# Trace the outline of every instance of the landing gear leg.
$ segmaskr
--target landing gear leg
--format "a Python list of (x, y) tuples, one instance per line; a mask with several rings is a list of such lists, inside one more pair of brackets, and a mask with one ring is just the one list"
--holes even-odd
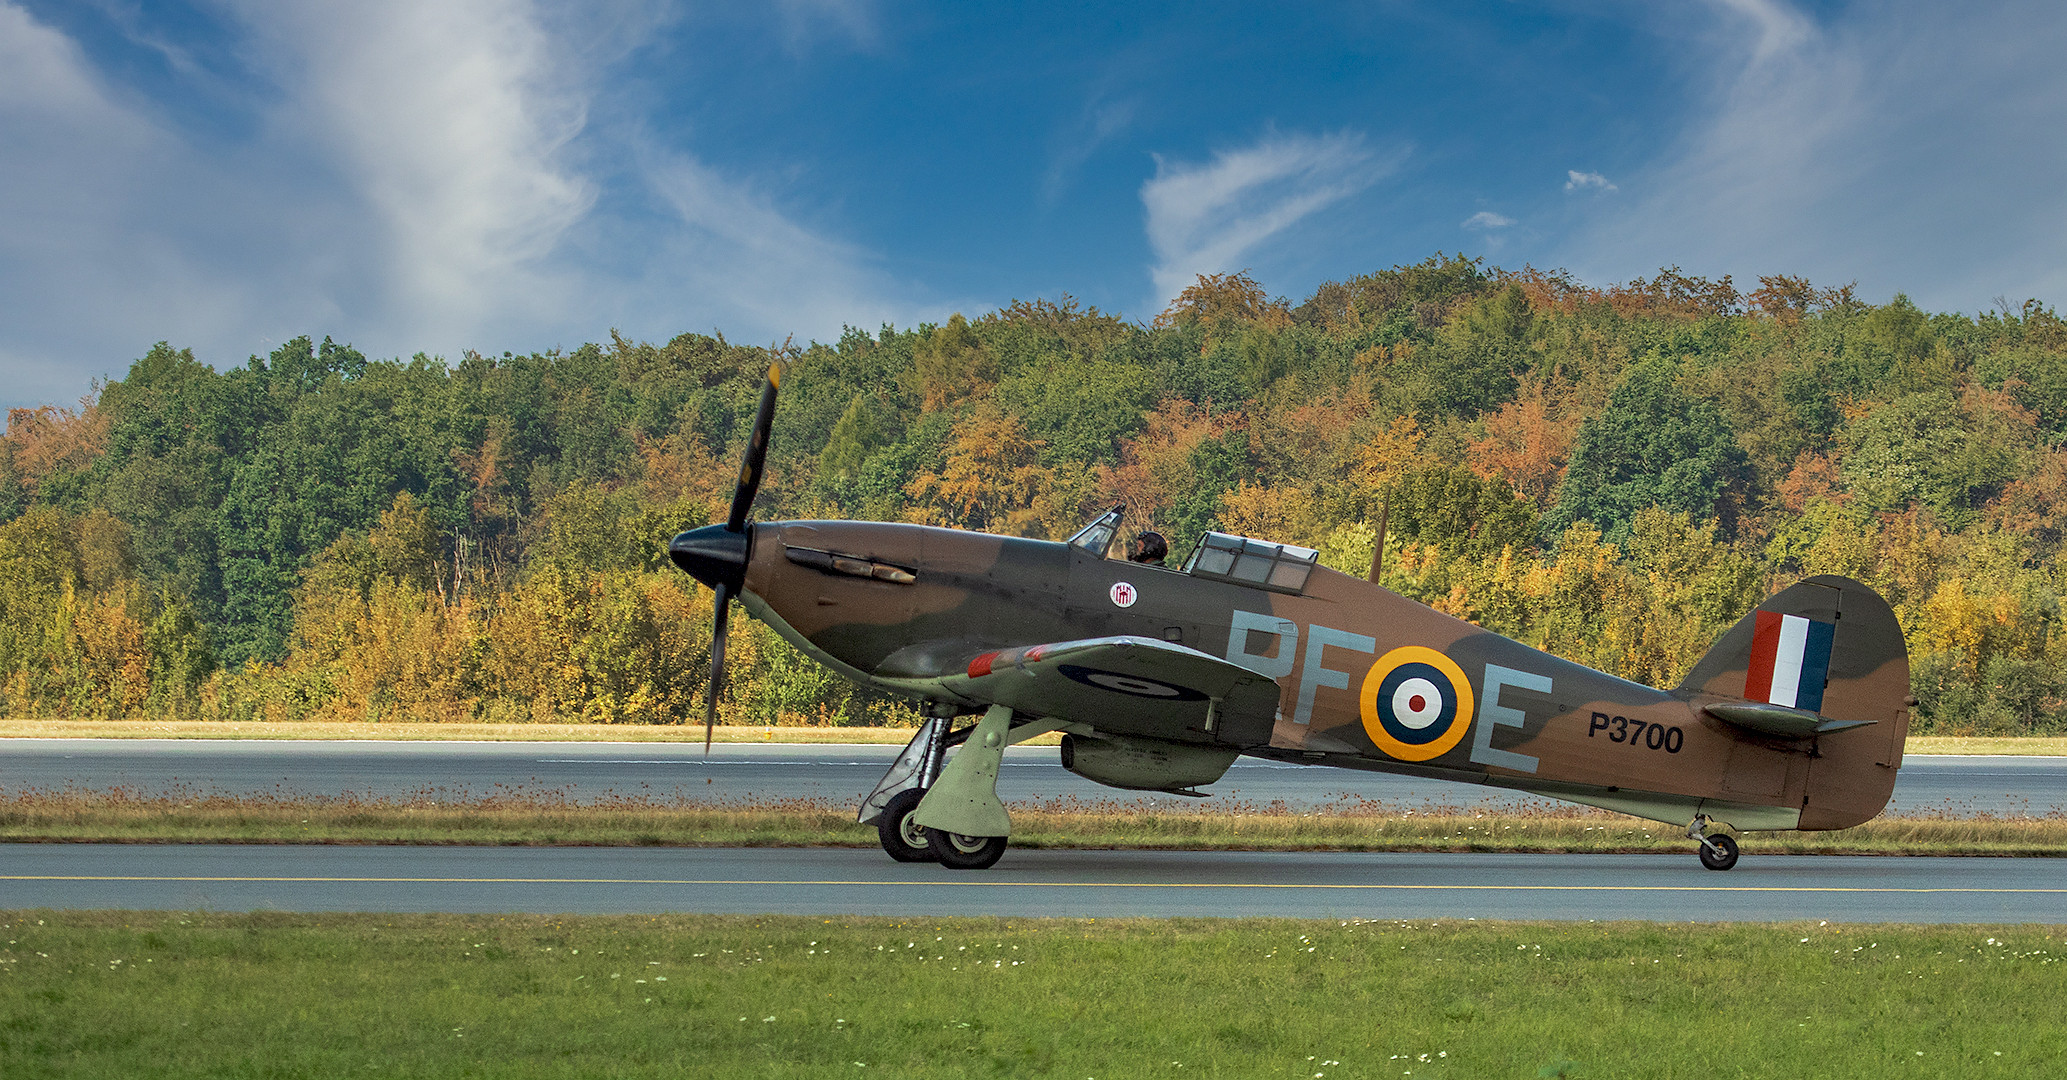
[(994, 864), (1007, 848), (1010, 819), (996, 792), (996, 783), (1014, 712), (1005, 706), (992, 706), (975, 726), (961, 750), (945, 766), (911, 818), (927, 830), (930, 851), (945, 866), (955, 869), (984, 869)]
[(1702, 865), (1709, 870), (1726, 871), (1734, 867), (1739, 859), (1738, 845), (1733, 838), (1725, 834), (1709, 832), (1713, 823), (1705, 814), (1697, 817), (1688, 829), (1688, 836), (1700, 842), (1699, 857)]
[(901, 862), (935, 861), (924, 830), (910, 818), (942, 770), (950, 719), (937, 718), (926, 721), (874, 790), (863, 802), (856, 819), (863, 824), (876, 823), (882, 848), (894, 859)]

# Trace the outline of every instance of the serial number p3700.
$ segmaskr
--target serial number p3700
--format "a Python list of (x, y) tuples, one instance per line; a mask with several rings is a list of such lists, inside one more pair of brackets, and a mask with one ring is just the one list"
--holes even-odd
[(1604, 732), (1610, 741), (1674, 753), (1680, 752), (1684, 742), (1684, 732), (1679, 726), (1668, 726), (1620, 716), (1613, 716), (1597, 711), (1591, 713), (1588, 735), (1593, 738)]

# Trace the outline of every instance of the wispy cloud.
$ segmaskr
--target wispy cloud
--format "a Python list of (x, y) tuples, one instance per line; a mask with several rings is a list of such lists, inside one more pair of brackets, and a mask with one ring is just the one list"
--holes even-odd
[(273, 91), (254, 106), (253, 132), (239, 141), (208, 141), (116, 92), (73, 41), (8, 0), (0, 3), (0, 225), (0, 354), (6, 403), (72, 399), (94, 374), (118, 374), (155, 339), (193, 346), (204, 359), (231, 364), (299, 332), (332, 333), (374, 354), (539, 348), (599, 339), (613, 324), (644, 337), (714, 327), (743, 338), (835, 335), (844, 321), (930, 314), (895, 298), (912, 295), (872, 269), (869, 254), (785, 213), (769, 186), (711, 169), (682, 147), (662, 147), (635, 124), (594, 124), (605, 73), (666, 10), (645, 0), (586, 7), (578, 18), (522, 0), (461, 0), (431, 5), (389, 0), (323, 6), (231, 0), (226, 10)]
[(1568, 179), (1564, 186), (1564, 191), (1573, 192), (1589, 189), (1610, 192), (1618, 190), (1617, 186), (1600, 173), (1575, 170), (1568, 170)]
[(135, 356), (154, 339), (185, 331), (208, 334), (244, 320), (247, 299), (220, 266), (224, 239), (248, 227), (208, 206), (185, 205), (189, 190), (217, 191), (236, 201), (244, 183), (242, 171), (194, 155), (104, 83), (72, 40), (10, 3), (0, 0), (0, 164), (0, 367), (6, 404), (69, 400), (85, 389), (88, 378), (122, 367), (92, 353), (116, 344)]
[(1460, 224), (1462, 228), (1472, 230), (1492, 230), (1508, 227), (1516, 224), (1515, 219), (1490, 211), (1479, 211)]
[(1041, 201), (1052, 206), (1068, 188), (1076, 174), (1097, 151), (1123, 133), (1133, 124), (1138, 111), (1137, 103), (1131, 99), (1111, 100), (1095, 94), (1086, 104), (1077, 120), (1061, 129), (1051, 141), (1050, 162), (1042, 177)]
[(768, 197), (686, 155), (655, 151), (643, 169), (648, 183), (671, 211), (675, 227), (647, 260), (631, 297), (637, 307), (626, 316), (639, 319), (651, 310), (692, 310), (708, 320), (707, 327), (730, 326), (771, 333), (786, 326), (801, 334), (828, 336), (845, 324), (864, 325), (893, 321), (907, 312), (884, 298), (897, 291), (860, 248), (806, 228), (778, 209)]
[(788, 46), (794, 52), (801, 52), (818, 39), (826, 37), (843, 38), (855, 47), (869, 50), (880, 43), (881, 29), (877, 3), (872, 0), (777, 0), (775, 7), (780, 17)]
[(1817, 36), (1815, 25), (1808, 17), (1790, 7), (1784, 0), (1711, 0), (1751, 24), (1755, 37), (1750, 56), (1754, 63), (1791, 53), (1811, 43)]
[(2067, 141), (2037, 134), (2067, 130), (2067, 22), (2044, 0), (1989, 0), (1950, 7), (1925, 0), (1905, 0), (1840, 11), (1821, 24), (1781, 0), (1711, 0), (1724, 43), (1703, 42), (1703, 57), (1714, 57), (1707, 105), (1696, 112), (1681, 143), (1643, 175), (1642, 196), (1604, 207), (1570, 252), (1569, 265), (1588, 277), (1615, 278), (1676, 264), (1749, 279), (1760, 273), (1795, 273), (1837, 282), (1858, 278), (1869, 296), (1905, 290), (1927, 305), (1977, 310), (1996, 294), (2061, 298), (2067, 284)]
[(1140, 195), (1146, 211), (1148, 241), (1156, 260), (1152, 274), (1158, 308), (1203, 273), (1217, 273), (1239, 268), (1249, 253), (1317, 212), (1368, 187), (1393, 167), (1393, 162), (1376, 157), (1360, 134), (1344, 132), (1329, 135), (1271, 134), (1250, 147), (1217, 153), (1207, 163), (1176, 163), (1157, 157), (1157, 174), (1143, 184)]

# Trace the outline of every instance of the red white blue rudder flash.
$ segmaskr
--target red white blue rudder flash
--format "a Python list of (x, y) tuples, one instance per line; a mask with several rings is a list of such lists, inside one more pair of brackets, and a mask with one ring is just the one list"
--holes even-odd
[(1760, 610), (1756, 615), (1756, 625), (1744, 696), (1750, 699), (1810, 711), (1820, 711), (1829, 669), (1835, 625), (1795, 615)]

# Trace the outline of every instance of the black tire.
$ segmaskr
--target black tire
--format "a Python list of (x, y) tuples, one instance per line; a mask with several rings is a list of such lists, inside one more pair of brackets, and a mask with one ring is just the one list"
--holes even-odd
[(1705, 868), (1715, 871), (1728, 871), (1736, 865), (1739, 857), (1739, 848), (1734, 839), (1726, 835), (1713, 835), (1708, 838), (1708, 843), (1702, 845), (1699, 850), (1699, 858)]
[(968, 836), (927, 828), (926, 833), (933, 857), (944, 866), (952, 869), (973, 870), (987, 869), (999, 861), (1009, 844), (1006, 836), (985, 837)]
[(925, 789), (910, 789), (893, 796), (877, 820), (880, 843), (886, 853), (896, 861), (911, 863), (936, 861), (926, 834), (930, 831), (911, 823), (909, 819), (925, 795)]

